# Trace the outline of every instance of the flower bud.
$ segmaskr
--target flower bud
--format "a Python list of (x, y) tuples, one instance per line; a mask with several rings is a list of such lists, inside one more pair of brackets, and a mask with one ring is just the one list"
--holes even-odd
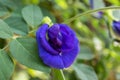
[(120, 21), (115, 21), (115, 19), (112, 23), (112, 28), (116, 35), (120, 36)]

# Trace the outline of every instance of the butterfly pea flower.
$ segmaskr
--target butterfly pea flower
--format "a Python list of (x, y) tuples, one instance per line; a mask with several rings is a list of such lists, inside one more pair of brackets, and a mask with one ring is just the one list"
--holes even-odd
[(45, 64), (53, 68), (61, 69), (69, 67), (74, 61), (79, 51), (79, 42), (74, 31), (67, 25), (65, 24), (53, 24), (51, 27), (47, 24), (42, 24), (44, 25), (40, 26), (36, 33), (36, 38), (38, 46), (39, 54), (40, 58), (42, 59)]
[(112, 28), (115, 33), (120, 36), (120, 21), (115, 21), (115, 19), (112, 23)]

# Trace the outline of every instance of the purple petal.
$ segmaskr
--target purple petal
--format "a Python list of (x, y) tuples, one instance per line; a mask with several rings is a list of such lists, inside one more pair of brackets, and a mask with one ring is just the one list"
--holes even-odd
[(50, 44), (56, 49), (57, 48), (61, 47), (62, 43), (61, 39), (59, 39), (60, 34), (59, 36), (60, 30), (60, 28), (58, 24), (55, 24), (49, 28), (48, 31), (48, 35)]
[(113, 21), (113, 29), (119, 36), (120, 34), (120, 21)]
[(46, 49), (45, 51), (41, 45), (39, 45), (39, 55), (42, 59), (45, 64), (51, 67), (59, 69), (67, 68), (68, 67), (72, 64), (76, 57), (79, 51), (79, 43), (77, 39), (75, 41), (74, 47), (71, 51), (67, 53), (63, 53), (62, 55), (53, 55), (47, 52), (46, 53)]
[(60, 26), (60, 28), (61, 32), (60, 30), (62, 37), (62, 52), (66, 52), (71, 50), (71, 48), (72, 50), (74, 46), (73, 42), (74, 44), (75, 34), (72, 29), (68, 28), (70, 27), (65, 24), (59, 24)]
[(54, 39), (57, 38), (58, 34), (59, 34), (60, 28), (58, 24), (55, 24), (49, 28), (48, 31), (48, 36), (50, 39)]
[(74, 48), (70, 51), (66, 53), (62, 53), (62, 57), (64, 65), (65, 68), (69, 67), (73, 62), (75, 59), (80, 49), (79, 46), (79, 40), (78, 42), (77, 37), (75, 41), (73, 44), (74, 44)]
[(41, 26), (36, 33), (37, 43), (38, 41), (38, 48), (40, 43), (42, 47), (51, 54), (59, 54), (59, 52), (53, 49), (48, 42), (46, 38), (46, 34), (48, 29), (48, 24), (45, 24)]
[(46, 53), (46, 49), (45, 51), (41, 45), (39, 45), (39, 55), (42, 59), (45, 64), (51, 67), (59, 69), (63, 69), (64, 67), (64, 65), (62, 59), (60, 55), (53, 55), (47, 52)]

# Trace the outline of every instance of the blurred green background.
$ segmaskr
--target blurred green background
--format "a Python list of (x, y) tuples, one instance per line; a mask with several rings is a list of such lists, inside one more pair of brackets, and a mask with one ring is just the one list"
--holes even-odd
[[(66, 80), (120, 80), (120, 40), (119, 36), (116, 36), (112, 30), (112, 21), (115, 20), (120, 20), (120, 14), (115, 10), (106, 10), (101, 12), (103, 13), (100, 18), (98, 12), (78, 17), (73, 21), (67, 24), (76, 32), (78, 39), (79, 37), (80, 45), (80, 53), (72, 66), (64, 70), (64, 72)], [(84, 12), (90, 10), (95, 9), (112, 6), (120, 6), (120, 0), (93, 0), (94, 2), (94, 8), (91, 8), (90, 6), (89, 0), (0, 0), (0, 19), (4, 20), (16, 34), (17, 35), (25, 36), (27, 35), (35, 37), (34, 32), (32, 33), (30, 32), (32, 29), (28, 27), (27, 23), (24, 21), (22, 15), (21, 17), (21, 12), (24, 7), (33, 4), (39, 6), (41, 10), (44, 17), (42, 23), (48, 23), (51, 21), (54, 23), (64, 23), (64, 21), (68, 20), (76, 15)], [(14, 61), (15, 63), (15, 69), (10, 80), (50, 80), (50, 74), (44, 72), (31, 69), (27, 67), (26, 67), (18, 62)], [(7, 44), (7, 40), (0, 38), (0, 47), (1, 49)]]

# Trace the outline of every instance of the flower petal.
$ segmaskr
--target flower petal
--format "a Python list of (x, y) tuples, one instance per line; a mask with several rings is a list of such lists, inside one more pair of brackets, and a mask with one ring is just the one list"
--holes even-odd
[(116, 33), (120, 35), (120, 21), (113, 21), (113, 29)]
[(59, 32), (60, 34), (60, 26), (57, 24), (55, 24), (51, 26), (48, 30), (49, 43), (50, 43), (52, 47), (53, 47), (57, 50), (61, 47), (62, 43), (62, 41), (58, 38), (60, 37)]
[(59, 24), (60, 26), (60, 28), (61, 32), (60, 30), (62, 37), (62, 52), (66, 52), (71, 50), (71, 48), (72, 50), (74, 46), (73, 42), (74, 44), (75, 34), (72, 29), (68, 28), (70, 27), (65, 24)]
[(59, 52), (53, 49), (48, 42), (46, 38), (46, 34), (48, 29), (48, 24), (45, 24), (41, 26), (36, 33), (37, 43), (38, 41), (38, 48), (40, 43), (42, 47), (51, 54), (59, 54)]
[(65, 68), (69, 67), (73, 62), (75, 59), (80, 49), (79, 48), (79, 40), (78, 42), (77, 37), (74, 43), (74, 48), (70, 51), (66, 53), (62, 53), (62, 58), (64, 65)]
[(39, 55), (42, 59), (45, 64), (51, 67), (59, 69), (63, 69), (64, 67), (64, 65), (62, 59), (60, 55), (53, 55), (47, 52), (46, 53), (46, 49), (45, 51), (42, 46), (39, 44)]
[(58, 34), (59, 34), (60, 28), (58, 24), (55, 24), (51, 26), (48, 30), (48, 35), (49, 39), (53, 39), (57, 38)]

